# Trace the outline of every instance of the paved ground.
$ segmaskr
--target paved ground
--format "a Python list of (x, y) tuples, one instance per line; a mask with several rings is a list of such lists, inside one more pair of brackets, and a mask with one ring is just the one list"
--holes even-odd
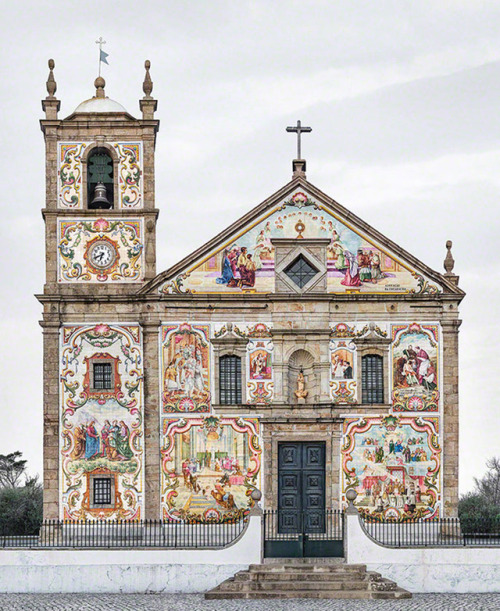
[(326, 610), (337, 611), (410, 611), (421, 610), (444, 611), (500, 611), (500, 593), (496, 594), (447, 594), (415, 595), (413, 599), (393, 602), (377, 601), (303, 600), (251, 601), (206, 601), (200, 595), (169, 595), (153, 594), (149, 595), (71, 594), (50, 595), (22, 594), (0, 594), (0, 611), (7, 611), (124, 611), (283, 611), (321, 611)]

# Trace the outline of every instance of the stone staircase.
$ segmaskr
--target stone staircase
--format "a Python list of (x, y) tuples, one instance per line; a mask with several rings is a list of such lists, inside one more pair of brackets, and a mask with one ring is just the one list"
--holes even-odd
[(233, 577), (204, 594), (206, 599), (251, 599), (296, 598), (347, 599), (394, 599), (411, 598), (411, 593), (397, 586), (395, 582), (384, 578), (378, 573), (366, 570), (366, 565), (348, 565), (342, 562), (330, 563), (307, 562), (289, 563), (273, 563), (250, 566), (248, 570), (239, 572)]

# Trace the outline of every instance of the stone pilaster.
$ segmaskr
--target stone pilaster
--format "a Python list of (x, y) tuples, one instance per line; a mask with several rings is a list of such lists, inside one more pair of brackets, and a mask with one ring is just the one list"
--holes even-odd
[(459, 385), (459, 369), (458, 334), (461, 321), (456, 320), (442, 321), (443, 369), (443, 386), (442, 390), (443, 402), (443, 417), (441, 425), (443, 445), (442, 450), (443, 488), (444, 512), (446, 517), (456, 516), (458, 508), (459, 484)]
[(159, 356), (158, 352), (159, 338), (159, 322), (143, 322), (144, 379), (144, 429), (145, 433), (144, 441), (145, 479), (145, 519), (160, 519), (160, 440), (161, 426), (159, 410)]
[(60, 326), (59, 322), (45, 322), (41, 323), (43, 330), (43, 350), (44, 354), (43, 375), (43, 397), (44, 419), (43, 462), (44, 466), (43, 473), (44, 488), (43, 499), (43, 519), (56, 519), (60, 517), (59, 512), (59, 387), (59, 332)]

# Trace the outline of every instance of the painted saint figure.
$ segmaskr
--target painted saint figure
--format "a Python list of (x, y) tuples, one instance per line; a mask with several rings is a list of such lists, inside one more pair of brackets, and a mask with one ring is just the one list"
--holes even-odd
[(95, 427), (95, 421), (91, 421), (87, 426), (86, 430), (85, 449), (85, 458), (89, 459), (93, 458), (99, 454), (99, 448), (100, 444), (99, 440), (99, 436)]
[(355, 256), (349, 251), (345, 249), (344, 253), (347, 260), (347, 266), (346, 273), (344, 278), (341, 282), (342, 285), (347, 286), (352, 286), (357, 287), (362, 285), (359, 274), (359, 267)]

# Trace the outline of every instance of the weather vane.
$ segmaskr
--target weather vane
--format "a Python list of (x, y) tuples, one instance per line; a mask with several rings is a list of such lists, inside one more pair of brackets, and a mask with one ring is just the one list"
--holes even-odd
[(301, 154), (301, 133), (308, 133), (312, 131), (312, 127), (302, 127), (299, 119), (296, 126), (287, 127), (286, 130), (288, 132), (293, 132), (297, 133), (297, 159), (302, 159)]
[(107, 60), (108, 54), (102, 50), (102, 45), (106, 44), (106, 42), (101, 36), (98, 40), (94, 41), (99, 45), (99, 78), (101, 75), (101, 63), (105, 63), (105, 64), (109, 65)]

